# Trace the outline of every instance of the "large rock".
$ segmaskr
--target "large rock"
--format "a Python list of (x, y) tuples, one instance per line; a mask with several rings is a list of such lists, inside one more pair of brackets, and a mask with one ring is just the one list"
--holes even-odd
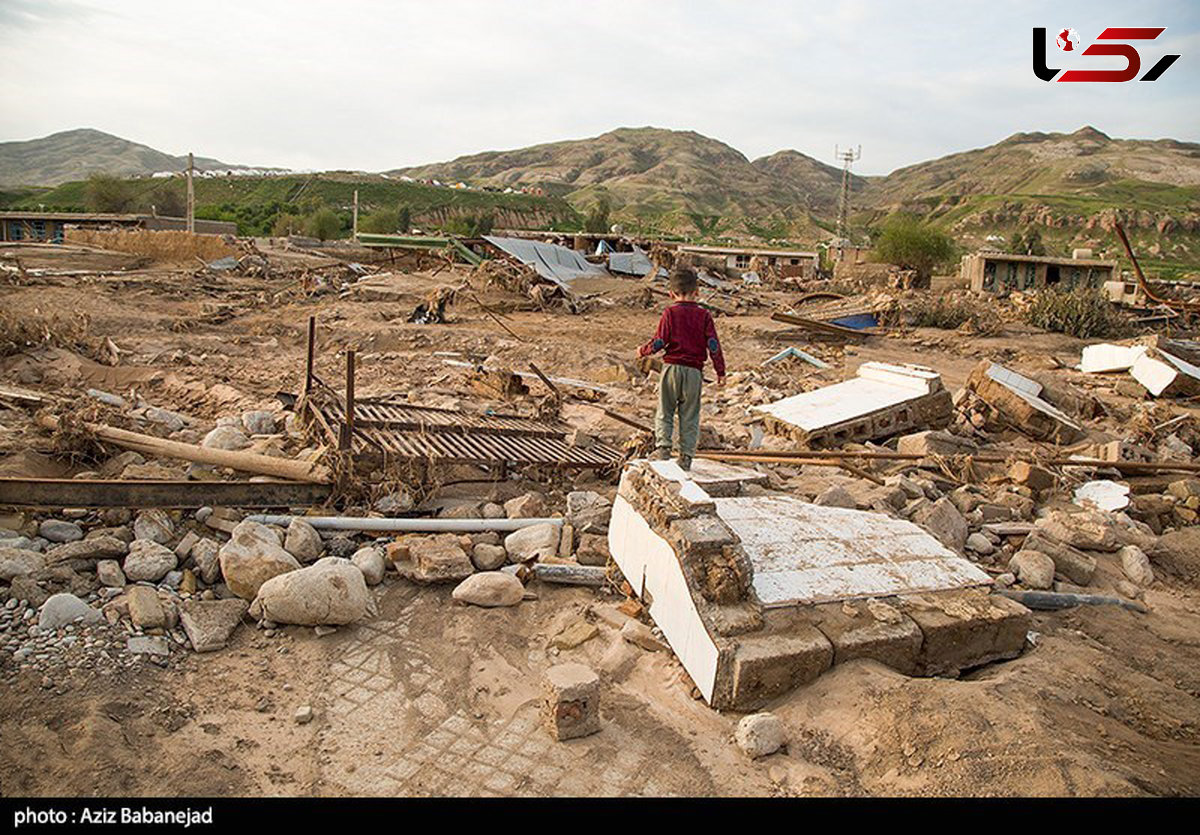
[(238, 428), (231, 426), (217, 426), (205, 436), (200, 445), (206, 448), (229, 450), (243, 450), (251, 445), (250, 439)]
[(610, 557), (607, 537), (600, 534), (583, 533), (580, 537), (580, 541), (575, 554), (577, 562), (582, 565), (593, 566), (606, 566)]
[(121, 588), (125, 587), (127, 581), (119, 562), (113, 559), (99, 560), (96, 565), (97, 577), (102, 586), (112, 588)]
[(1042, 528), (1035, 528), (1026, 538), (1023, 544), (1023, 549), (1041, 552), (1053, 560), (1056, 572), (1064, 576), (1072, 583), (1083, 586), (1090, 584), (1096, 568), (1096, 559), (1080, 550), (1060, 541), (1049, 535)]
[(46, 559), (40, 553), (31, 550), (5, 547), (0, 547), (0, 581), (9, 582), (19, 576), (26, 576), (38, 573), (46, 568)]
[(1009, 561), (1008, 568), (1024, 585), (1032, 589), (1049, 589), (1053, 586), (1055, 570), (1055, 563), (1051, 557), (1039, 551), (1025, 549), (1015, 553)]
[(348, 560), (334, 557), (326, 557), (310, 566), (287, 572), (269, 579), (262, 583), (251, 609), (253, 615), (280, 623), (314, 626), (321, 625), (340, 625), (355, 622), (366, 615), (369, 604), (369, 593), (362, 572)]
[(536, 492), (530, 492), (503, 503), (508, 518), (537, 518), (544, 517), (547, 511), (545, 498), (543, 494)]
[(1111, 552), (1117, 551), (1122, 543), (1121, 533), (1110, 514), (1097, 511), (1068, 512), (1055, 510), (1049, 512), (1034, 524), (1054, 539), (1078, 549)]
[(612, 502), (600, 494), (590, 491), (574, 491), (568, 494), (566, 519), (578, 532), (586, 534), (602, 534), (607, 532), (612, 509)]
[(235, 598), (207, 601), (192, 600), (184, 601), (180, 607), (180, 622), (195, 651), (204, 652), (219, 650), (225, 647), (230, 637), (245, 615), (249, 606), (246, 601)]
[(516, 605), (522, 601), (524, 593), (524, 586), (518, 578), (511, 574), (499, 571), (487, 571), (472, 575), (457, 586), (452, 593), (453, 599), (459, 602), (484, 607), (500, 607)]
[(945, 546), (959, 552), (963, 552), (969, 531), (968, 524), (953, 502), (948, 498), (943, 497), (935, 502), (923, 505), (913, 514), (912, 520), (925, 528)]
[(429, 537), (409, 537), (404, 542), (406, 548), (392, 550), (397, 557), (394, 564), (397, 571), (402, 577), (416, 582), (427, 583), (457, 582), (470, 576), (475, 569), (458, 536), (452, 533)]
[(383, 580), (386, 567), (384, 556), (381, 549), (375, 546), (367, 546), (357, 550), (351, 558), (351, 562), (362, 572), (365, 582), (371, 586), (379, 584)]
[(253, 600), (258, 594), (262, 585), (268, 580), (301, 568), (296, 559), (281, 546), (276, 533), (264, 525), (245, 519), (234, 528), (229, 542), (222, 546), (219, 552), (220, 569), (226, 583), (234, 594), (246, 600)]
[(191, 557), (198, 576), (206, 585), (212, 585), (220, 578), (219, 543), (209, 538), (203, 538), (194, 544), (191, 550)]
[(511, 533), (505, 538), (504, 545), (510, 563), (517, 563), (535, 559), (556, 556), (561, 536), (560, 526), (547, 522), (519, 529)]
[(786, 744), (786, 734), (782, 722), (772, 714), (765, 711), (743, 717), (739, 722), (735, 731), (735, 740), (740, 749), (754, 760), (774, 753)]
[(813, 503), (820, 506), (824, 506), (853, 509), (857, 508), (857, 501), (853, 495), (842, 486), (834, 485), (829, 487), (816, 496)]
[(39, 535), (50, 542), (59, 543), (73, 542), (83, 538), (83, 532), (79, 525), (69, 521), (50, 519), (46, 519), (39, 526)]
[(137, 585), (127, 588), (126, 595), (130, 618), (136, 627), (143, 629), (161, 628), (166, 625), (166, 615), (161, 601), (156, 590), (148, 586)]
[(175, 529), (174, 523), (170, 515), (161, 509), (151, 509), (140, 512), (134, 523), (134, 538), (138, 540), (147, 540), (162, 544), (166, 544), (174, 537)]
[(46, 552), (47, 562), (52, 563), (60, 563), (82, 561), (88, 562), (112, 559), (124, 556), (129, 551), (129, 545), (119, 538), (109, 535), (97, 535), (73, 542), (57, 545)]
[(1140, 586), (1149, 586), (1155, 581), (1154, 573), (1149, 559), (1142, 549), (1133, 544), (1121, 548), (1118, 552), (1118, 556), (1121, 562), (1122, 569), (1129, 580)]
[(279, 432), (275, 416), (272, 412), (264, 410), (246, 411), (241, 416), (242, 425), (247, 435), (271, 435)]
[(129, 581), (142, 581), (157, 582), (177, 567), (178, 561), (174, 551), (156, 542), (137, 539), (131, 544), (123, 564), (123, 572)]
[(319, 559), (324, 548), (323, 540), (311, 524), (299, 517), (294, 517), (288, 526), (283, 548), (294, 556), (301, 563), (306, 564), (314, 562)]
[(64, 592), (50, 596), (41, 607), (38, 623), (39, 630), (56, 630), (77, 621), (84, 623), (93, 623), (102, 620), (102, 613), (75, 595)]
[(474, 545), (472, 553), (472, 562), (479, 571), (491, 571), (501, 568), (507, 561), (507, 553), (502, 545), (486, 543), (479, 543)]

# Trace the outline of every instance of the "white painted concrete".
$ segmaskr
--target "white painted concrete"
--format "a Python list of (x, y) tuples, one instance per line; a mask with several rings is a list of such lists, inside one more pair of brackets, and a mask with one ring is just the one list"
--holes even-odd
[(1166, 389), (1181, 375), (1185, 375), (1200, 383), (1200, 368), (1172, 355), (1159, 351), (1152, 356), (1148, 353), (1138, 358), (1130, 370), (1131, 375), (1155, 397), (1161, 396)]
[(1041, 384), (1002, 366), (993, 363), (989, 367), (987, 374), (989, 378), (1004, 386), (1039, 411), (1078, 431), (1082, 431), (1082, 427), (1068, 415), (1040, 396), (1043, 389)]
[(856, 378), (752, 408), (809, 432), (871, 414), (935, 392), (941, 387), (940, 376), (932, 370), (917, 366), (899, 366), (882, 363), (869, 362), (860, 365)]
[(1109, 480), (1095, 480), (1084, 483), (1075, 490), (1073, 503), (1086, 507), (1107, 511), (1117, 511), (1128, 507), (1130, 503), (1130, 486)]
[(1148, 349), (1144, 346), (1127, 346), (1105, 343), (1101, 343), (1087, 346), (1083, 349), (1079, 369), (1086, 373), (1106, 373), (1122, 371), (1129, 371), (1138, 358), (1145, 354)]

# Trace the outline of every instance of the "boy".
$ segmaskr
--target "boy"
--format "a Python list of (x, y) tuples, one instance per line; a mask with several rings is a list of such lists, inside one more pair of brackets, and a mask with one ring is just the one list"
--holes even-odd
[(698, 281), (695, 271), (688, 267), (678, 267), (670, 274), (669, 283), (670, 296), (673, 302), (663, 312), (654, 338), (639, 349), (639, 357), (649, 356), (661, 350), (665, 351), (656, 418), (656, 451), (653, 457), (660, 460), (670, 459), (676, 415), (679, 423), (679, 466), (686, 471), (690, 469), (698, 441), (702, 376), (706, 354), (711, 357), (719, 387), (725, 383), (725, 365), (712, 316), (696, 302)]

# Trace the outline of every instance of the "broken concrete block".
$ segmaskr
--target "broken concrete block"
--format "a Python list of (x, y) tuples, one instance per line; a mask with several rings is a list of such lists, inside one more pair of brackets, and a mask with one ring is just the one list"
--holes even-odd
[(1200, 367), (1167, 353), (1152, 349), (1137, 359), (1130, 371), (1131, 376), (1154, 397), (1166, 396), (1181, 396), (1188, 397), (1200, 395)]
[(774, 715), (768, 712), (760, 712), (743, 717), (737, 725), (734, 736), (736, 744), (750, 759), (757, 759), (774, 753), (786, 745), (786, 734), (782, 722)]
[(1111, 552), (1115, 552), (1123, 543), (1121, 534), (1110, 515), (1101, 512), (1086, 510), (1078, 512), (1069, 512), (1058, 510), (1051, 510), (1035, 522), (1036, 526), (1055, 539), (1078, 549)]
[(1010, 480), (1017, 484), (1028, 486), (1031, 490), (1040, 491), (1054, 487), (1056, 480), (1054, 473), (1044, 468), (1028, 462), (1018, 461), (1010, 465), (1008, 471), (1008, 476)]
[(600, 728), (599, 704), (600, 700), (599, 678), (593, 670), (581, 664), (569, 663), (550, 667), (543, 676), (543, 712), (545, 723), (552, 736), (559, 741), (586, 736), (598, 732)]
[(923, 505), (912, 516), (912, 520), (928, 530), (945, 546), (959, 553), (964, 549), (969, 529), (967, 522), (949, 498), (943, 497), (937, 501)]
[(553, 523), (547, 522), (519, 529), (511, 533), (505, 538), (504, 545), (510, 562), (515, 563), (555, 556), (559, 545), (561, 535), (559, 526)]
[(1031, 623), (1030, 611), (1015, 601), (980, 590), (966, 590), (900, 598), (900, 606), (916, 623), (924, 636), (918, 665), (925, 675), (952, 674), (998, 660), (1015, 657), (1022, 652)]
[(1131, 346), (1126, 346), (1104, 343), (1085, 346), (1082, 351), (1080, 370), (1086, 373), (1106, 373), (1130, 370), (1138, 358), (1145, 354), (1147, 350), (1146, 346), (1139, 345)]
[(742, 709), (760, 706), (768, 701), (816, 678), (833, 664), (834, 647), (821, 631), (810, 624), (799, 624), (786, 633), (760, 637), (750, 637), (739, 640), (734, 660), (733, 704)]
[(1008, 568), (1022, 584), (1032, 589), (1049, 589), (1053, 586), (1055, 570), (1055, 564), (1051, 557), (1043, 553), (1026, 548), (1016, 552), (1009, 561)]
[(1042, 384), (1002, 366), (985, 360), (974, 369), (968, 379), (967, 385), (981, 400), (1002, 417), (1004, 423), (1034, 438), (1059, 443), (1071, 443), (1083, 432), (1081, 426), (1058, 408), (1042, 397), (1043, 388)]
[(903, 436), (897, 440), (897, 449), (899, 453), (925, 456), (969, 454), (977, 451), (977, 445), (969, 439), (941, 430), (929, 430)]
[(524, 586), (520, 579), (511, 574), (500, 571), (485, 571), (468, 576), (452, 591), (452, 598), (458, 602), (488, 608), (514, 606), (522, 601), (524, 594)]
[(841, 602), (817, 605), (812, 611), (813, 623), (830, 642), (834, 650), (833, 665), (859, 658), (873, 659), (907, 675), (915, 674), (922, 641), (921, 633), (915, 622), (893, 607), (885, 619), (879, 619), (865, 603), (846, 607)]
[(238, 598), (206, 601), (192, 600), (183, 601), (180, 606), (180, 622), (195, 652), (208, 652), (223, 649), (237, 627), (242, 621), (249, 607), (247, 602)]
[(137, 627), (143, 629), (160, 628), (166, 625), (166, 615), (156, 590), (151, 587), (138, 585), (128, 587), (125, 594), (129, 610), (130, 618)]
[(389, 553), (394, 559), (406, 555), (408, 559), (396, 559), (394, 565), (398, 573), (407, 579), (421, 583), (458, 582), (470, 576), (475, 569), (456, 534), (442, 534), (430, 537), (407, 537), (404, 549), (389, 547)]
[(348, 560), (334, 557), (326, 557), (309, 566), (293, 570), (273, 577), (262, 583), (251, 609), (253, 616), (281, 623), (311, 626), (322, 625), (342, 625), (357, 621), (365, 616), (369, 607), (370, 596), (362, 572)]

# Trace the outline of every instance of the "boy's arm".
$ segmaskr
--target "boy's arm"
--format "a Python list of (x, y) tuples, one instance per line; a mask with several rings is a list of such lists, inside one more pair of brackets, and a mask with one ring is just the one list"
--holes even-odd
[(639, 348), (638, 353), (639, 357), (649, 356), (665, 348), (669, 333), (669, 318), (666, 310), (664, 310), (659, 321), (654, 338)]
[(707, 315), (705, 323), (705, 335), (708, 352), (719, 381), (723, 381), (726, 371), (724, 358), (717, 335), (714, 321), (711, 315)]

